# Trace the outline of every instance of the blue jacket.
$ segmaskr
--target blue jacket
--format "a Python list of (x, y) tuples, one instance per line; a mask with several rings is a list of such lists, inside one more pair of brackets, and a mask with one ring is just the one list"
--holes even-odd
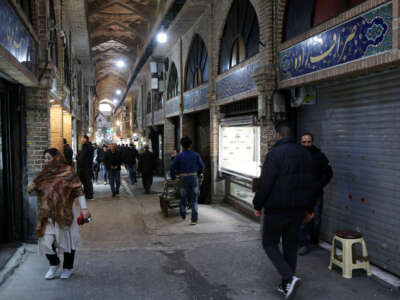
[(170, 172), (172, 178), (175, 180), (176, 174), (193, 173), (201, 174), (204, 170), (205, 166), (199, 154), (193, 151), (189, 150), (184, 150), (186, 151), (181, 152), (176, 156), (171, 165)]
[(257, 210), (264, 208), (270, 212), (279, 212), (312, 210), (315, 203), (315, 192), (318, 185), (313, 181), (312, 164), (312, 158), (310, 152), (304, 147), (297, 144), (293, 138), (283, 138), (274, 145), (269, 151), (264, 162), (260, 179), (258, 184), (258, 188), (253, 201), (254, 208)]

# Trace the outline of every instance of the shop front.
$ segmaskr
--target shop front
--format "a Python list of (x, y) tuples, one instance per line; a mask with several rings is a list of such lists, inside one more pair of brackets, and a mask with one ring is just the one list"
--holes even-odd
[(25, 226), (24, 222), (23, 187), (26, 181), (25, 176), (26, 164), (25, 115), (25, 102), (24, 87), (0, 78), (0, 243), (5, 242), (17, 241), (24, 239)]
[(238, 208), (248, 213), (251, 209), (254, 196), (252, 189), (253, 179), (260, 177), (260, 167), (261, 163), (260, 158), (260, 141), (261, 127), (255, 122), (257, 110), (258, 98), (253, 98), (244, 100), (221, 106), (220, 110), (223, 117), (220, 121), (219, 132), (219, 146), (218, 169), (219, 176), (225, 179), (226, 200)]
[(323, 225), (322, 233), (325, 240), (329, 241), (336, 230), (349, 228), (360, 231), (367, 242), (369, 254), (373, 262), (399, 275), (400, 265), (398, 258), (399, 241), (392, 238), (400, 235), (398, 197), (400, 161), (399, 157), (400, 141), (399, 135), (400, 127), (399, 115), (400, 109), (399, 92), (400, 68), (344, 81), (317, 86), (317, 98), (314, 105), (304, 105), (297, 109), (298, 127), (299, 136), (307, 131), (313, 134), (315, 143), (326, 154), (333, 168), (334, 178), (325, 190)]

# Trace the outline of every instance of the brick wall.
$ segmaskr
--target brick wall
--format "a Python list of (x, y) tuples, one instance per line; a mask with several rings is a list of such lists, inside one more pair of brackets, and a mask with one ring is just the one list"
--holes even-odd
[(49, 106), (47, 98), (48, 89), (44, 88), (30, 88), (26, 90), (26, 122), (27, 126), (26, 130), (27, 134), (27, 169), (29, 173), (35, 173), (41, 170), (43, 165), (43, 151), (48, 148), (49, 142)]

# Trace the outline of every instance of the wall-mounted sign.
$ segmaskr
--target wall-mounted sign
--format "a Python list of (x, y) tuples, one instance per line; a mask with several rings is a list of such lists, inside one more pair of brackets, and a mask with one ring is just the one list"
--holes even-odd
[(260, 176), (260, 126), (221, 126), (219, 133), (219, 171), (253, 178), (256, 178)]
[(390, 2), (353, 19), (347, 22), (315, 36), (280, 52), (279, 58), (280, 70), (280, 80), (285, 80), (349, 62), (385, 52), (392, 49), (392, 3)]
[(184, 111), (186, 112), (190, 111), (194, 111), (202, 108), (208, 104), (207, 93), (208, 95), (208, 85), (204, 87), (202, 87), (202, 88), (186, 92), (185, 91), (184, 98)]
[(166, 114), (167, 118), (169, 116), (178, 115), (180, 111), (179, 106), (179, 97), (177, 97), (167, 100), (166, 105)]
[(36, 70), (36, 46), (34, 41), (30, 34), (17, 15), (14, 10), (10, 5), (7, 0), (0, 0), (0, 45), (6, 49), (23, 65), (29, 70), (34, 73)]
[(216, 84), (216, 88), (217, 100), (221, 100), (225, 98), (233, 96), (256, 88), (256, 86), (252, 78), (252, 75), (255, 69), (259, 66), (259, 62), (256, 61), (225, 76), (217, 80)]

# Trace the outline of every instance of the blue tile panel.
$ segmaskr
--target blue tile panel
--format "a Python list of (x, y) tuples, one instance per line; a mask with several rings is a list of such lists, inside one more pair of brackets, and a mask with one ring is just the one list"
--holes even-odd
[(10, 5), (7, 0), (0, 0), (0, 45), (10, 52), (20, 63), (33, 73), (36, 71), (36, 46), (34, 41), (30, 34), (17, 15), (14, 10)]
[(163, 110), (161, 109), (162, 110), (155, 111), (154, 114), (154, 122), (155, 124), (159, 124), (163, 122)]
[(217, 100), (221, 100), (225, 98), (229, 97), (251, 90), (255, 88), (256, 86), (252, 78), (252, 75), (255, 69), (259, 67), (259, 63), (260, 62), (256, 61), (252, 63), (231, 73), (228, 75), (218, 80), (216, 84), (216, 90)]
[(179, 106), (179, 97), (177, 97), (167, 100), (166, 105), (166, 115), (172, 115), (179, 114), (180, 109)]
[(184, 95), (184, 111), (192, 111), (205, 105), (207, 105), (208, 101), (207, 99), (208, 89), (208, 85), (204, 87), (193, 91), (186, 92)]
[(347, 22), (315, 36), (280, 52), (279, 62), (280, 66), (280, 80), (285, 80), (349, 62), (381, 53), (392, 49), (392, 3), (388, 3), (366, 13)]

